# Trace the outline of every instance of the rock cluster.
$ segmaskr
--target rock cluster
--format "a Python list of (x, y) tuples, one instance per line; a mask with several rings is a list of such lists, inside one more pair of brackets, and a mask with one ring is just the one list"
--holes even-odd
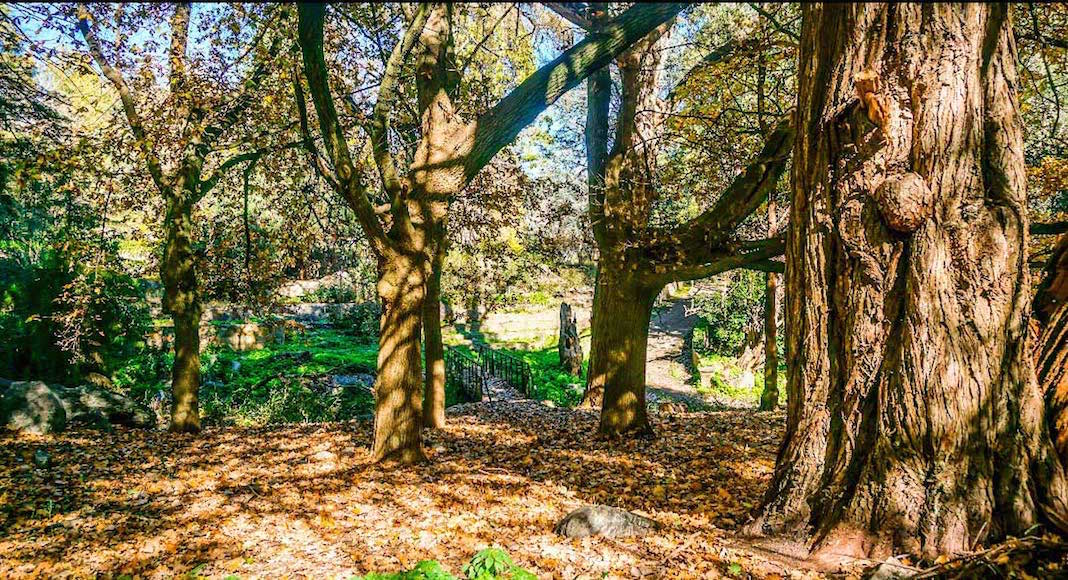
[(150, 409), (118, 393), (90, 384), (69, 387), (37, 381), (11, 381), (0, 379), (0, 425), (9, 430), (40, 435), (63, 431), (70, 426), (80, 426), (105, 430), (109, 430), (116, 425), (134, 428), (153, 428), (156, 424), (156, 416)]

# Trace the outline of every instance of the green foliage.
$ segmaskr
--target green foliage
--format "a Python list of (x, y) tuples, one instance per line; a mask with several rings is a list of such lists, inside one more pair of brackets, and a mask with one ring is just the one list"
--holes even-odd
[(694, 307), (700, 313), (701, 319), (694, 328), (693, 345), (700, 352), (713, 352), (726, 355), (735, 355), (743, 348), (747, 330), (763, 318), (765, 286), (764, 274), (745, 270), (739, 270), (721, 276), (722, 286), (707, 292), (698, 293), (693, 300)]
[(328, 319), (335, 328), (350, 335), (362, 337), (377, 338), (379, 330), (381, 313), (381, 305), (376, 301), (371, 302), (365, 302), (354, 306), (337, 304), (331, 306), (327, 311)]
[[(702, 368), (702, 374), (707, 376), (707, 381), (697, 386), (697, 390), (703, 395), (710, 395), (717, 399), (729, 399), (754, 404), (758, 403), (764, 388), (765, 380), (763, 370), (759, 369), (753, 372), (752, 386), (744, 386), (740, 378), (746, 371), (736, 365), (735, 358), (712, 353), (700, 356), (700, 364)], [(785, 404), (786, 390), (784, 386), (786, 382), (786, 368), (781, 363), (777, 370), (780, 399), (780, 404)]]
[(351, 419), (368, 413), (373, 407), (373, 399), (369, 391), (353, 388), (331, 389), (331, 376), (374, 372), (378, 346), (375, 342), (357, 341), (331, 330), (318, 330), (281, 345), (271, 345), (264, 349), (241, 353), (214, 346), (203, 355), (202, 408), (207, 417), (219, 422), (231, 422), (243, 425), (259, 425), (292, 422), (313, 422)]
[(317, 288), (312, 292), (308, 293), (304, 298), (304, 302), (318, 302), (334, 304), (350, 303), (359, 301), (361, 297), (352, 283), (338, 282), (337, 283), (325, 284)]
[[(487, 548), (475, 554), (467, 565), (463, 566), (464, 577), (470, 580), (496, 580), (500, 579), (523, 580), (538, 580), (535, 575), (515, 564), (507, 553), (498, 548)], [(408, 571), (393, 573), (370, 573), (361, 577), (354, 577), (349, 580), (460, 580), (447, 571), (439, 562), (432, 560), (424, 560)]]
[(486, 548), (474, 555), (468, 564), (464, 566), (463, 571), (469, 580), (494, 580), (500, 578), (510, 578), (517, 580), (537, 579), (534, 575), (517, 566), (506, 552), (498, 548)]
[[(535, 387), (535, 397), (540, 400), (550, 400), (560, 406), (574, 406), (581, 402), (583, 391), (581, 387), (577, 389), (568, 388), (572, 385), (584, 385), (584, 379), (579, 376), (573, 375), (561, 369), (557, 350), (554, 346), (535, 351), (530, 351), (502, 349), (521, 358), (530, 365), (532, 373), (532, 381)], [(583, 362), (583, 373), (585, 373), (588, 361)]]
[(27, 245), (9, 241), (6, 245), (7, 252), (0, 255), (0, 358), (0, 376), (76, 383), (85, 373), (96, 372), (109, 375), (145, 350), (144, 337), (150, 320), (143, 287), (119, 268), (114, 259), (98, 266), (87, 266), (73, 243), (58, 244), (38, 253), (30, 251)]
[(457, 578), (444, 569), (439, 562), (432, 560), (425, 560), (419, 562), (415, 567), (408, 571), (396, 573), (372, 573), (362, 576), (363, 580), (457, 580)]
[[(211, 346), (202, 353), (202, 382), (200, 394), (201, 411), (207, 422), (220, 424), (261, 425), (294, 422), (315, 422), (345, 420), (366, 416), (374, 408), (372, 393), (360, 388), (334, 388), (330, 378), (335, 375), (374, 374), (377, 355), (377, 343), (352, 337), (333, 330), (317, 329), (287, 340), (285, 344), (270, 344), (264, 349), (237, 353), (224, 346)], [(168, 382), (173, 353), (147, 353), (131, 359), (115, 373), (115, 384), (145, 402), (168, 396)]]

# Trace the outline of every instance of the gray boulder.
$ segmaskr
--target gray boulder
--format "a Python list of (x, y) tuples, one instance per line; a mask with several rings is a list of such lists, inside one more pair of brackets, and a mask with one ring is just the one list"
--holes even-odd
[(642, 536), (659, 529), (659, 524), (653, 520), (615, 507), (600, 505), (592, 505), (582, 507), (570, 513), (558, 523), (555, 529), (556, 533), (568, 538), (579, 538), (598, 535), (612, 538), (631, 536)]
[(56, 393), (60, 398), (67, 413), (68, 423), (80, 423), (90, 427), (108, 430), (112, 424), (132, 428), (154, 428), (156, 424), (156, 415), (149, 409), (120, 394), (89, 384), (71, 388), (54, 385)]
[(0, 399), (0, 424), (10, 430), (40, 435), (63, 431), (67, 424), (67, 414), (61, 401), (47, 384), (39, 381), (11, 382)]
[(151, 410), (122, 395), (91, 384), (71, 387), (34, 381), (22, 382), (11, 382), (0, 398), (0, 423), (10, 430), (38, 434), (61, 432), (70, 424), (110, 431), (114, 424), (134, 428), (154, 428), (156, 423), (156, 416)]

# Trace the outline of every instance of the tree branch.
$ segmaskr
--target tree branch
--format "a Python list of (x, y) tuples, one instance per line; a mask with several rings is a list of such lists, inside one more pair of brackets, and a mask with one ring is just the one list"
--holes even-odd
[(673, 237), (678, 237), (684, 245), (691, 247), (714, 247), (719, 240), (726, 239), (742, 221), (756, 210), (766, 199), (785, 169), (793, 144), (796, 132), (793, 123), (793, 115), (789, 114), (783, 118), (769, 137), (761, 151), (740, 175), (735, 178), (713, 207), (676, 230)]
[(388, 197), (392, 199), (399, 195), (401, 184), (389, 146), (388, 138), (390, 117), (397, 94), (397, 88), (404, 63), (419, 37), (428, 17), (429, 9), (427, 3), (421, 3), (412, 21), (407, 28), (401, 40), (394, 47), (386, 63), (378, 95), (369, 129), (371, 143), (375, 162), (378, 168)]
[(676, 96), (677, 91), (683, 86), (697, 73), (706, 67), (729, 60), (744, 50), (752, 49), (756, 43), (755, 39), (749, 39), (739, 43), (733, 40), (731, 40), (713, 49), (685, 73), (670, 91), (667, 98), (668, 102), (673, 102)]
[(171, 32), (171, 42), (169, 55), (170, 59), (170, 85), (172, 95), (177, 97), (186, 85), (186, 56), (191, 8), (191, 2), (181, 2), (176, 5), (174, 13), (170, 22)]
[(693, 280), (707, 277), (738, 268), (745, 268), (764, 271), (769, 271), (783, 265), (770, 259), (783, 254), (785, 247), (785, 240), (780, 237), (762, 240), (730, 243), (719, 247), (707, 253), (703, 262), (672, 267), (668, 265), (653, 264), (653, 278), (661, 282)]
[(361, 170), (354, 165), (343, 129), (339, 121), (330, 86), (323, 48), (325, 9), (324, 4), (299, 4), (298, 9), (298, 41), (301, 47), (305, 76), (318, 117), (325, 148), (336, 172), (338, 191), (353, 210), (364, 231), (373, 250), (379, 255), (391, 249), (389, 241), (369, 199)]
[(545, 6), (566, 20), (587, 31), (593, 30), (594, 26), (594, 22), (580, 12), (579, 3), (545, 2)]
[(92, 17), (84, 4), (78, 6), (78, 28), (89, 47), (90, 53), (97, 65), (119, 94), (121, 104), (137, 145), (146, 159), (147, 167), (153, 181), (161, 192), (165, 192), (168, 187), (158, 156), (148, 140), (141, 117), (138, 112), (134, 95), (119, 70), (108, 62), (103, 52), (100, 41), (96, 34), (95, 27), (89, 24)]
[(1029, 231), (1031, 235), (1058, 235), (1068, 232), (1068, 222), (1037, 223), (1032, 222), (1029, 227)]
[(761, 7), (758, 3), (750, 2), (749, 6), (755, 10), (760, 15), (767, 19), (774, 29), (791, 38), (795, 41), (800, 42), (800, 34), (788, 29), (780, 23), (778, 21), (773, 15)]
[(601, 248), (607, 241), (607, 233), (604, 208), (605, 200), (605, 185), (611, 91), (611, 79), (608, 67), (602, 67), (589, 77), (587, 85), (587, 115), (586, 128), (584, 133), (586, 145), (587, 160), (588, 209), (595, 239)]
[(785, 271), (785, 266), (784, 262), (769, 259), (748, 264), (741, 266), (742, 268), (755, 271), (783, 274)]
[(201, 181), (195, 201), (198, 201), (214, 188), (228, 170), (238, 164), (248, 161), (254, 162), (264, 155), (304, 145), (303, 139), (298, 141), (275, 145), (236, 155), (228, 159), (219, 165), (210, 177)]
[(294, 89), (294, 96), (299, 119), (300, 132), (304, 148), (308, 154), (310, 164), (319, 176), (335, 191), (340, 191), (340, 187), (332, 171), (323, 158), (316, 145), (310, 131), (306, 101), (301, 81), (298, 62), (294, 61), (293, 65), (292, 78)]
[(509, 143), (547, 107), (593, 72), (610, 63), (612, 59), (660, 25), (674, 17), (686, 5), (675, 3), (658, 4), (636, 4), (551, 62), (541, 68), (474, 122), (472, 149), (464, 161), (464, 178), (468, 183), (496, 153)]
[(273, 39), (265, 58), (257, 58), (256, 63), (248, 77), (243, 81), (239, 92), (231, 97), (230, 101), (223, 107), (226, 111), (218, 121), (205, 128), (201, 141), (198, 148), (203, 156), (211, 151), (218, 139), (232, 128), (255, 100), (256, 93), (271, 70), (270, 63), (277, 55), (282, 43), (283, 35), (277, 34)]

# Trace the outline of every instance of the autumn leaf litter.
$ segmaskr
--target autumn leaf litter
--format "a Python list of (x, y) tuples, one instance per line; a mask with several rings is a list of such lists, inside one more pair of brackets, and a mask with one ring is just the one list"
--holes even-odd
[[(451, 409), (447, 429), (425, 433), (431, 464), (414, 467), (380, 466), (366, 462), (371, 424), (363, 422), (210, 429), (197, 437), (124, 430), (109, 434), (83, 431), (42, 438), (3, 436), (0, 446), (0, 577), (77, 577), (125, 574), (166, 578), (195, 571), (203, 577), (336, 577), (409, 568), (422, 559), (435, 559), (456, 572), (478, 549), (499, 545), (520, 565), (546, 578), (639, 577), (791, 576), (785, 566), (738, 547), (733, 531), (745, 522), (767, 485), (784, 422), (782, 414), (745, 411), (658, 414), (656, 440), (605, 441), (592, 437), (597, 417), (590, 412), (550, 408), (532, 401), (467, 405)], [(664, 529), (645, 538), (567, 540), (553, 534), (554, 523), (571, 510), (591, 502), (621, 507), (657, 519)], [(52, 465), (42, 470), (32, 459), (39, 449), (49, 453)]]

